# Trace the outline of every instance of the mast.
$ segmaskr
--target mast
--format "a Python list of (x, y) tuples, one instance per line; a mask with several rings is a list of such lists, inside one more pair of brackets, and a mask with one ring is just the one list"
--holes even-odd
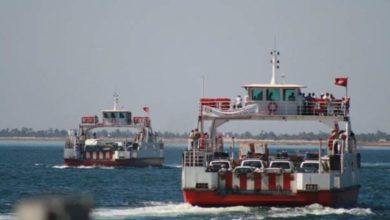
[(280, 61), (278, 59), (279, 54), (280, 56), (280, 52), (276, 50), (271, 51), (270, 53), (272, 57), (271, 61), (272, 67), (272, 76), (270, 85), (271, 84), (276, 84), (278, 83), (276, 78), (277, 70), (278, 68), (279, 70), (279, 65)]
[(115, 92), (113, 96), (114, 98), (114, 110), (117, 110), (118, 105), (119, 101), (119, 95), (116, 93)]

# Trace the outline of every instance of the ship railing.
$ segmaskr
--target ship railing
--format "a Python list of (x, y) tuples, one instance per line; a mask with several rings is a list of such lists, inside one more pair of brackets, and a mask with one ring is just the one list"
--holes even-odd
[(257, 106), (256, 114), (263, 115), (283, 115), (290, 116), (288, 115), (321, 116), (347, 116), (349, 113), (349, 107), (350, 103), (349, 98), (338, 99), (334, 99), (330, 100), (317, 98), (317, 99), (297, 101), (289, 102), (291, 101), (248, 101), (239, 105), (234, 102), (225, 100), (221, 101), (217, 100), (211, 101), (201, 101), (199, 104), (200, 110), (200, 114), (205, 114), (209, 113), (205, 106), (213, 109), (217, 112), (226, 113), (232, 113), (239, 112), (245, 107), (251, 105), (256, 104)]
[(193, 150), (185, 150), (183, 154), (183, 166), (192, 167), (201, 167), (205, 166), (205, 162), (206, 162), (205, 158), (205, 154), (203, 151)]
[(211, 147), (210, 149), (211, 143), (211, 139), (202, 135), (201, 136), (201, 137), (196, 139), (188, 138), (187, 143), (187, 149), (189, 150), (193, 150), (193, 149), (201, 151), (210, 151), (211, 153)]

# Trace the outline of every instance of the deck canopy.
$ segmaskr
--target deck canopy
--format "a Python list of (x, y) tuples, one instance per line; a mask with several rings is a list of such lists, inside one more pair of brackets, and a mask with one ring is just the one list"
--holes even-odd
[(248, 84), (241, 86), (246, 89), (249, 88), (306, 88), (306, 86), (299, 85), (295, 84)]

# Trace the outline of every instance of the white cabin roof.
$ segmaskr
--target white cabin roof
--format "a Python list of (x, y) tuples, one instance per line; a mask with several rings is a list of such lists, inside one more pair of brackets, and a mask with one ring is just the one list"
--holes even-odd
[(306, 88), (306, 86), (299, 85), (295, 84), (248, 84), (241, 86), (244, 88)]
[(126, 110), (102, 110), (102, 112), (130, 112), (132, 111)]

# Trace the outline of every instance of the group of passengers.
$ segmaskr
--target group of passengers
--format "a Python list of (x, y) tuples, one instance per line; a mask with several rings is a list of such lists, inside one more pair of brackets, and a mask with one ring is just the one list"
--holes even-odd
[(308, 93), (307, 95), (304, 93), (300, 93), (301, 100), (303, 100), (303, 105), (301, 110), (301, 114), (306, 115), (327, 115), (346, 114), (349, 108), (349, 98), (336, 99), (331, 93), (323, 93), (319, 96), (316, 96), (315, 93)]
[(192, 130), (191, 131), (189, 137), (191, 141), (190, 145), (188, 150), (190, 150), (194, 149), (194, 147), (198, 146), (199, 140), (201, 137), (202, 136), (198, 129), (197, 128)]
[[(189, 144), (187, 149), (190, 150), (196, 149), (203, 150), (206, 146), (206, 142), (209, 141), (209, 135), (207, 132), (203, 133), (201, 133), (197, 128), (192, 130), (191, 131), (189, 135), (190, 144)], [(217, 134), (215, 137), (215, 141), (216, 151), (221, 152), (223, 151), (223, 144), (224, 146), (223, 139), (223, 135), (221, 134)]]

